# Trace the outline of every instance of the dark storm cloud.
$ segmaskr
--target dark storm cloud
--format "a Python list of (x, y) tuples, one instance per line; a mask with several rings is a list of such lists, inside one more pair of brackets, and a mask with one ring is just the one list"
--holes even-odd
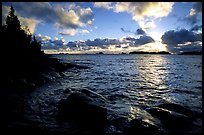
[(140, 36), (140, 37), (136, 39), (136, 38), (129, 37), (125, 38), (124, 43), (126, 42), (127, 43), (131, 46), (135, 46), (142, 45), (149, 43), (155, 42), (154, 39), (149, 36)]
[(85, 43), (87, 46), (104, 46), (105, 45), (106, 46), (111, 45), (115, 45), (120, 44), (120, 41), (116, 39), (109, 39), (105, 38), (107, 39), (101, 39), (97, 38), (92, 41), (90, 40), (86, 40)]
[(135, 45), (144, 45), (145, 44), (154, 42), (153, 38), (152, 38), (149, 36), (140, 36), (139, 40), (138, 38), (137, 40), (136, 38)]
[(64, 42), (62, 39), (57, 39), (53, 40), (50, 40), (50, 43), (54, 44), (56, 46), (63, 46)]
[(189, 31), (185, 29), (181, 29), (180, 31), (176, 31), (172, 30), (165, 32), (163, 36), (162, 34), (161, 40), (162, 38), (162, 43), (165, 44), (172, 44), (174, 45), (179, 44), (183, 44), (187, 42), (191, 42), (202, 41), (202, 33), (198, 34), (195, 33), (191, 31)]
[(183, 52), (196, 51), (201, 51), (202, 49), (202, 33), (194, 33), (193, 31), (189, 31), (185, 29), (180, 29), (182, 30), (176, 31), (173, 30), (165, 32), (161, 39), (163, 44), (167, 44), (167, 48), (170, 52), (177, 53)]
[(77, 42), (76, 41), (74, 42), (71, 41), (67, 43), (66, 46), (70, 48), (77, 48), (78, 46), (77, 47)]

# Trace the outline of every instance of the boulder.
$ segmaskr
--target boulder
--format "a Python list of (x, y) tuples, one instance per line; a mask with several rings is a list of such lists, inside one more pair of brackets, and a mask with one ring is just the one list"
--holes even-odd
[(127, 129), (126, 132), (128, 133), (132, 133), (130, 134), (135, 133), (163, 133), (166, 131), (163, 128), (163, 126), (159, 119), (156, 118), (151, 115), (147, 112), (143, 110), (141, 114), (137, 115), (137, 117), (136, 117), (130, 121), (130, 125)]
[(76, 92), (70, 94), (67, 99), (62, 99), (58, 104), (59, 116), (60, 120), (71, 121), (78, 123), (83, 128), (87, 128), (93, 130), (91, 131), (101, 132), (103, 131), (106, 121), (107, 113), (106, 109), (100, 106), (90, 97), (89, 97), (83, 93)]
[(157, 107), (155, 107), (145, 110), (148, 112), (159, 119), (162, 123), (167, 131), (170, 132), (184, 131), (188, 131), (192, 129), (193, 125), (193, 120), (189, 117), (184, 114), (182, 114), (178, 112), (173, 111), (169, 111), (169, 110)]
[(189, 109), (178, 104), (172, 103), (163, 103), (165, 104), (161, 104), (157, 106), (157, 107), (165, 109), (172, 111), (177, 112), (181, 114), (185, 115), (191, 118), (194, 118), (195, 116), (195, 112), (194, 112)]

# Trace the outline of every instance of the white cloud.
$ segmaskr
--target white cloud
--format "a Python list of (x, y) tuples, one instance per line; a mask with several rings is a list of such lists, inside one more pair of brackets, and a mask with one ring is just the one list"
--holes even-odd
[(79, 32), (79, 33), (84, 34), (82, 35), (90, 33), (88, 30), (84, 29)]
[(111, 6), (112, 2), (95, 2), (94, 5), (96, 7), (108, 9), (112, 9), (114, 7)]
[[(171, 11), (174, 4), (173, 2), (117, 2), (114, 9), (115, 12), (127, 12), (131, 14), (132, 15), (132, 19), (138, 22), (140, 27), (144, 29), (148, 29), (156, 27), (155, 26), (155, 22), (154, 24), (153, 19), (154, 19), (162, 17), (168, 16), (168, 15)], [(147, 19), (152, 21), (146, 21)]]
[[(81, 7), (74, 4), (70, 4), (70, 6), (66, 7), (62, 4), (51, 4), (48, 2), (12, 2), (9, 4), (12, 4), (18, 16), (21, 16), (21, 20), (22, 20), (27, 24), (31, 24), (31, 28), (33, 32), (34, 30), (34, 29), (38, 23), (37, 22), (47, 23), (52, 24), (56, 27), (60, 29), (75, 29), (89, 25), (92, 25), (94, 20), (93, 11), (89, 7), (87, 8)], [(8, 12), (9, 11), (6, 6), (3, 6), (2, 11)], [(5, 21), (5, 18), (2, 17), (2, 20)], [(34, 26), (34, 22), (36, 22), (35, 25)], [(32, 20), (27, 20), (30, 19)]]
[(35, 36), (36, 40), (39, 42), (44, 42), (52, 39), (50, 38), (52, 37), (47, 36), (43, 36), (40, 34), (36, 35)]
[(168, 15), (171, 11), (172, 10), (173, 2), (118, 2), (115, 6), (115, 11), (118, 12), (126, 12), (124, 11), (131, 13), (133, 17), (133, 19), (137, 21), (140, 20), (144, 19), (146, 17), (156, 17), (154, 18), (164, 17)]
[(79, 33), (79, 34), (83, 34), (82, 35), (90, 33), (88, 30), (84, 29), (80, 30), (76, 29), (67, 29), (63, 31), (58, 33), (58, 34), (66, 36), (73, 36)]
[(128, 11), (128, 10), (130, 3), (128, 2), (118, 2), (115, 6), (115, 7), (114, 11), (117, 12), (123, 12)]
[(57, 34), (64, 35), (73, 36), (77, 34), (77, 30), (75, 29), (67, 29), (62, 32), (60, 32)]

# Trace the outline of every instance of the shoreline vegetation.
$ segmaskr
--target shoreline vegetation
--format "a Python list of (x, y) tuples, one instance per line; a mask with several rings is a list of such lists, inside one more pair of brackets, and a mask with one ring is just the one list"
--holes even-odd
[(6, 52), (1, 54), (2, 58), (1, 65), (2, 65), (1, 76), (3, 90), (0, 92), (9, 92), (9, 91), (13, 92), (22, 93), (33, 89), (37, 86), (45, 83), (50, 80), (46, 75), (50, 75), (55, 72), (59, 73), (69, 68), (74, 68), (72, 67), (81, 68), (87, 68), (82, 66), (76, 65), (69, 63), (61, 63), (58, 59), (54, 58), (49, 54), (45, 54), (41, 49), (40, 43), (36, 41), (35, 36), (32, 35), (27, 27), (22, 27), (18, 18), (15, 14), (13, 7), (11, 5), (10, 11), (8, 15), (6, 20), (6, 24), (1, 27), (1, 32), (3, 45), (1, 49)]
[[(83, 69), (88, 67), (78, 65), (70, 63), (62, 63), (57, 59), (52, 57), (52, 55), (46, 54), (41, 49), (40, 43), (36, 41), (35, 36), (32, 35), (27, 27), (22, 27), (18, 18), (15, 14), (15, 11), (11, 5), (10, 11), (6, 19), (6, 24), (1, 27), (2, 42), (1, 63), (0, 77), (1, 79), (0, 102), (1, 107), (3, 108), (0, 113), (0, 118), (1, 120), (0, 125), (4, 132), (2, 133), (14, 132), (16, 135), (16, 131), (21, 133), (24, 132), (31, 132), (44, 133), (44, 131), (36, 127), (32, 127), (32, 123), (24, 122), (24, 118), (25, 108), (25, 103), (24, 99), (25, 95), (31, 93), (35, 88), (51, 81), (52, 81), (52, 78), (62, 76), (61, 72), (66, 70), (70, 68), (78, 68)], [(13, 127), (9, 125), (12, 123), (17, 123), (20, 121), (21, 124), (27, 124), (18, 129), (18, 127)]]

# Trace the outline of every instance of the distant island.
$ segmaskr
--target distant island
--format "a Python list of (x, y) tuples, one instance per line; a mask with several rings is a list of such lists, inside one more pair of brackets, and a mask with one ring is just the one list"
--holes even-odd
[(170, 53), (165, 51), (157, 52), (150, 52), (138, 51), (134, 51), (129, 53), (130, 54), (172, 54)]
[(197, 51), (193, 51), (189, 52), (183, 52), (178, 55), (202, 55), (202, 51), (196, 52)]
[(95, 53), (98, 54), (105, 54), (102, 52), (98, 52), (100, 53)]

